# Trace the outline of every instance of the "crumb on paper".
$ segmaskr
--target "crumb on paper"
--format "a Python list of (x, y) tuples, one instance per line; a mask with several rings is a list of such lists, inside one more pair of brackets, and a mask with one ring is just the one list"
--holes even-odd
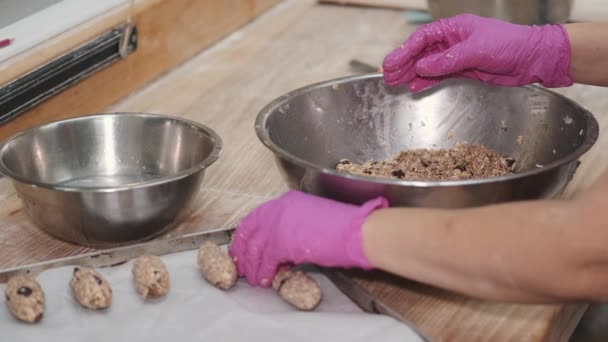
[(455, 134), (453, 130), (449, 130), (447, 134), (447, 138), (450, 140), (452, 140), (454, 138)]
[(507, 130), (507, 125), (505, 120), (501, 120), (501, 124), (500, 128), (503, 130)]
[(336, 171), (357, 175), (410, 180), (461, 180), (502, 176), (513, 173), (515, 162), (514, 158), (502, 157), (496, 152), (482, 145), (474, 144), (459, 144), (449, 149), (424, 149), (404, 150), (392, 159), (385, 161), (371, 161), (361, 164), (356, 164), (348, 160), (341, 160), (336, 167)]
[(339, 85), (337, 84), (333, 84), (332, 87), (333, 90), (336, 91), (339, 89)]
[(584, 129), (581, 129), (579, 133), (579, 136), (582, 136), (584, 133)]
[(572, 124), (573, 120), (571, 117), (567, 116), (563, 118), (565, 124), (568, 125)]
[(523, 144), (523, 140), (524, 140), (523, 136), (519, 135), (521, 136), (518, 136), (516, 142), (518, 145), (522, 145)]
[(423, 121), (421, 121), (421, 126), (424, 127), (426, 126), (426, 123)]

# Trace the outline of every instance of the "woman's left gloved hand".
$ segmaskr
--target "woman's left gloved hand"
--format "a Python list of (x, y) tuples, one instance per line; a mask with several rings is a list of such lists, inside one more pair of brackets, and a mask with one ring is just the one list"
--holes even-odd
[(388, 200), (381, 198), (373, 199), (361, 206), (346, 204), (296, 191), (291, 191), (275, 199), (267, 202), (256, 208), (240, 222), (235, 231), (233, 241), (229, 250), (230, 255), (236, 262), (240, 277), (244, 276), (252, 286), (260, 285), (264, 287), (270, 286), (279, 266), (308, 263), (326, 267), (357, 268), (368, 269), (373, 268), (363, 251), (362, 236), (362, 226), (368, 216), (375, 210), (388, 207)]
[(569, 73), (571, 55), (569, 39), (563, 25), (547, 25), (537, 26), (517, 25), (494, 19), (467, 14), (463, 14), (423, 25), (407, 39), (403, 45), (386, 56), (383, 65), (384, 78), (387, 84), (393, 86), (407, 84), (410, 91), (416, 92), (432, 87), (444, 79), (454, 77), (476, 79), (490, 84), (508, 86), (520, 86), (535, 83), (548, 87), (561, 87), (571, 85), (573, 81)]

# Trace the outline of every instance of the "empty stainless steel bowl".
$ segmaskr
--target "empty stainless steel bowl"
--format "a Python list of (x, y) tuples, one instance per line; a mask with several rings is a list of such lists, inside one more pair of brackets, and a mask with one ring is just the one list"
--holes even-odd
[(23, 132), (5, 141), (0, 147), (0, 172), (12, 180), (29, 216), (40, 229), (57, 238), (90, 247), (105, 247), (132, 243), (148, 239), (168, 230), (187, 210), (198, 191), (206, 168), (217, 160), (222, 150), (221, 138), (212, 130), (198, 123), (161, 115), (133, 113), (113, 113), (80, 117), (42, 125)]
[[(561, 193), (573, 175), (578, 165), (578, 159), (596, 142), (598, 135), (598, 124), (591, 113), (567, 98), (540, 87), (499, 87), (468, 80), (446, 80), (438, 87), (420, 94), (410, 94), (405, 87), (386, 87), (380, 73), (339, 79), (311, 85), (286, 94), (273, 101), (260, 112), (256, 122), (256, 130), (260, 139), (273, 153), (291, 188), (302, 190), (346, 202), (359, 203), (380, 195), (387, 197), (393, 206), (417, 206), (447, 208), (469, 207), (518, 200), (551, 198)], [(517, 174), (500, 177), (459, 181), (409, 181), (350, 175), (335, 171), (335, 165), (341, 159), (346, 158), (359, 163), (371, 160), (389, 159), (404, 149), (453, 147), (458, 142), (480, 143), (516, 160)]]

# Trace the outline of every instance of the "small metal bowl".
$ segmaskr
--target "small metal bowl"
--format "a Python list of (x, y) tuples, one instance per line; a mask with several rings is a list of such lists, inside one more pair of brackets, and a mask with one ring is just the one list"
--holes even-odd
[[(419, 94), (409, 93), (405, 87), (386, 87), (380, 73), (326, 81), (296, 90), (274, 100), (261, 111), (256, 122), (256, 131), (260, 139), (273, 153), (290, 187), (345, 202), (359, 204), (377, 196), (386, 196), (393, 206), (452, 208), (470, 207), (510, 201), (549, 198), (559, 195), (571, 179), (579, 163), (578, 159), (597, 141), (599, 130), (598, 124), (592, 114), (566, 97), (537, 86), (515, 87), (499, 87), (468, 80), (447, 80), (437, 87)], [(508, 176), (456, 181), (412, 181), (350, 175), (335, 171), (336, 163), (345, 158), (357, 163), (389, 159), (404, 149), (453, 147), (458, 142), (480, 143), (516, 160), (516, 173)]]
[(28, 214), (36, 225), (51, 236), (80, 245), (99, 248), (128, 244), (143, 241), (167, 231), (184, 215), (197, 194), (206, 169), (219, 158), (222, 148), (222, 141), (214, 131), (203, 125), (181, 119), (161, 115), (134, 113), (113, 113), (86, 116), (45, 124), (20, 133), (6, 140), (0, 147), (0, 172), (12, 180)]

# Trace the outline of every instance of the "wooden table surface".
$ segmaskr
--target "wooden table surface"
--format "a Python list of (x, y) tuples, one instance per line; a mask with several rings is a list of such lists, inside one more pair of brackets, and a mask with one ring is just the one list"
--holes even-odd
[[(252, 208), (287, 189), (274, 163), (272, 154), (259, 143), (253, 129), (254, 119), (260, 109), (271, 100), (292, 89), (315, 82), (352, 74), (348, 64), (353, 57), (379, 66), (384, 55), (404, 40), (416, 28), (406, 22), (401, 12), (381, 9), (319, 5), (312, 0), (292, 0), (284, 2), (254, 22), (123, 101), (111, 107), (107, 111), (131, 111), (169, 114), (195, 120), (210, 126), (223, 137), (225, 150), (220, 160), (209, 169), (203, 182), (196, 212), (171, 235), (233, 225)], [(371, 293), (392, 307), (438, 341), (548, 341), (566, 340), (585, 309), (585, 305), (543, 306), (512, 305), (479, 301), (381, 274), (379, 278), (359, 277), (357, 281)], [(0, 179), (0, 267), (15, 266), (85, 252), (85, 248), (55, 240), (38, 231), (25, 215), (12, 186), (6, 179)], [(606, 136), (602, 136), (592, 151), (587, 154), (566, 195), (586, 187), (604, 171), (608, 162), (600, 150), (608, 144)], [(602, 127), (608, 124), (608, 90), (594, 87), (575, 86), (561, 91), (578, 101), (597, 115)]]

